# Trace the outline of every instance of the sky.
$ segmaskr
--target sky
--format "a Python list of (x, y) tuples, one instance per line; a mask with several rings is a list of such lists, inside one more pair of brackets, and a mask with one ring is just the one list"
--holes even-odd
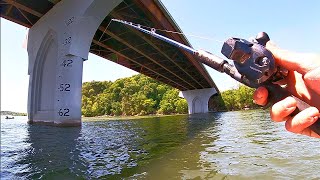
[[(242, 1), (226, 0), (200, 0), (196, 1), (178, 0), (160, 0), (162, 2), (194, 48), (199, 49), (203, 49), (222, 57), (224, 57), (220, 52), (223, 42), (230, 37), (250, 38), (255, 36), (259, 32), (264, 31), (268, 33), (270, 37), (278, 46), (292, 51), (301, 52), (320, 53), (320, 10), (320, 1), (282, 0), (271, 0), (262, 2), (253, 0)], [(27, 105), (28, 85), (29, 77), (27, 73), (28, 65), (28, 55), (26, 50), (22, 46), (27, 34), (27, 28), (13, 23), (1, 18), (1, 110), (7, 110), (19, 112), (27, 112)], [(138, 73), (129, 69), (94, 55), (90, 54), (88, 60), (84, 62), (83, 77), (83, 82), (95, 80), (98, 81), (109, 80), (113, 81), (119, 78), (128, 77)], [(226, 75), (216, 72), (210, 68), (206, 67), (213, 80), (221, 91), (236, 87), (238, 84)], [(205, 37), (206, 39), (195, 38), (189, 34)]]

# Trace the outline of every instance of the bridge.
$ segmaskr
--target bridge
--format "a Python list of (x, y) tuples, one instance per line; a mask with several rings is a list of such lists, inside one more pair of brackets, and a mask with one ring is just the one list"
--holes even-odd
[[(108, 60), (112, 61), (181, 90), (188, 103), (189, 113), (199, 113), (208, 111), (208, 101), (211, 96), (220, 92), (202, 64), (197, 61), (196, 57), (166, 43), (118, 23), (112, 23), (111, 19), (115, 18), (133, 22), (150, 27), (172, 31), (181, 31), (162, 3), (158, 0), (40, 0), (0, 0), (1, 10), (1, 17), (30, 28), (28, 36), (28, 49), (29, 63), (28, 67), (29, 81), (28, 106), (28, 118), (30, 123), (46, 123), (64, 126), (74, 126), (81, 125), (81, 97), (83, 61), (88, 59), (88, 53), (90, 52)], [(186, 37), (180, 34), (158, 31), (156, 32), (182, 43), (191, 46)]]

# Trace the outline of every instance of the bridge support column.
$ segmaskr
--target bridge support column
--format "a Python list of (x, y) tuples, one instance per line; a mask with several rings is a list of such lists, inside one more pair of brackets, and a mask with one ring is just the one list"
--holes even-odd
[(201, 113), (205, 113), (208, 112), (208, 104), (209, 98), (213, 95), (217, 93), (218, 92), (214, 89), (216, 88), (208, 88), (204, 89), (198, 89), (194, 90), (182, 91), (182, 92), (183, 97), (187, 100), (188, 106), (188, 110), (189, 114)]
[(28, 42), (28, 47), (29, 63), (28, 67), (29, 81), (28, 106), (28, 118), (30, 123), (46, 123), (59, 126), (81, 126), (81, 98), (83, 61), (87, 59), (93, 37), (100, 24), (104, 19), (122, 0), (62, 0), (57, 4), (36, 23), (32, 27), (29, 31)]

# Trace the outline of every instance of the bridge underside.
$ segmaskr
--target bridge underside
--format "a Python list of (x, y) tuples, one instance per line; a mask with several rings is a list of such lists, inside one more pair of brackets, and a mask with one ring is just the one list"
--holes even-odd
[[(183, 91), (191, 109), (190, 113), (208, 112), (207, 103), (211, 95), (219, 92), (203, 65), (196, 60), (194, 56), (184, 51), (129, 27), (110, 21), (114, 18), (134, 22), (145, 26), (172, 31), (180, 31), (160, 1), (154, 0), (61, 0), (45, 0), (41, 1), (33, 0), (26, 1), (22, 0), (0, 0), (1, 10), (1, 17), (5, 18), (30, 28), (28, 40), (28, 54), (29, 58), (28, 71), (29, 76), (28, 113), (29, 121), (35, 123), (47, 123), (62, 126), (77, 126), (81, 124), (81, 97), (83, 61), (89, 58), (87, 53), (91, 52), (106, 59), (110, 60), (172, 86)], [(158, 33), (190, 46), (185, 37), (180, 34), (159, 31)]]
[[(160, 29), (164, 29), (172, 31), (181, 31), (164, 8), (160, 1), (146, 0), (141, 1), (135, 0), (124, 0), (107, 15), (97, 30), (92, 41), (90, 48), (90, 52), (106, 59), (113, 61), (126, 67), (170, 85), (183, 91), (188, 90), (208, 88), (213, 87), (217, 89), (214, 83), (202, 64), (197, 62), (193, 56), (181, 50), (166, 43), (118, 23), (110, 23), (111, 18), (121, 19), (134, 22), (143, 25)], [(17, 23), (30, 28), (60, 0), (45, 0), (41, 1), (33, 0), (26, 1), (22, 0), (0, 0), (1, 8), (1, 16)], [(190, 45), (183, 35), (169, 33), (158, 31), (156, 32), (185, 44)]]

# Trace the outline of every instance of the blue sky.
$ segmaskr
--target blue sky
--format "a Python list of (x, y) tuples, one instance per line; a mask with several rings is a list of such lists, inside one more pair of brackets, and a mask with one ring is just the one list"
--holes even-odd
[[(282, 0), (257, 1), (251, 0), (244, 1), (224, 0), (226, 1), (208, 0), (189, 1), (183, 0), (161, 0), (184, 33), (202, 36), (220, 41), (223, 41), (232, 36), (235, 37), (247, 38), (254, 37), (258, 32), (263, 31), (267, 32), (272, 40), (282, 47), (289, 50), (300, 52), (311, 52), (320, 53), (320, 1)], [(1, 110), (9, 110), (21, 112), (27, 112), (28, 77), (27, 73), (28, 61), (27, 51), (21, 47), (26, 36), (27, 30), (26, 28), (1, 18)], [(112, 62), (90, 54), (89, 60), (84, 62), (83, 81), (102, 80), (115, 80), (122, 77), (127, 77), (137, 73)], [(221, 56), (220, 50), (223, 43), (215, 41), (196, 38), (186, 35), (194, 48), (199, 49), (204, 49)], [(237, 85), (232, 79), (223, 74), (215, 72), (213, 69), (207, 68), (210, 74), (220, 90), (229, 89)]]

